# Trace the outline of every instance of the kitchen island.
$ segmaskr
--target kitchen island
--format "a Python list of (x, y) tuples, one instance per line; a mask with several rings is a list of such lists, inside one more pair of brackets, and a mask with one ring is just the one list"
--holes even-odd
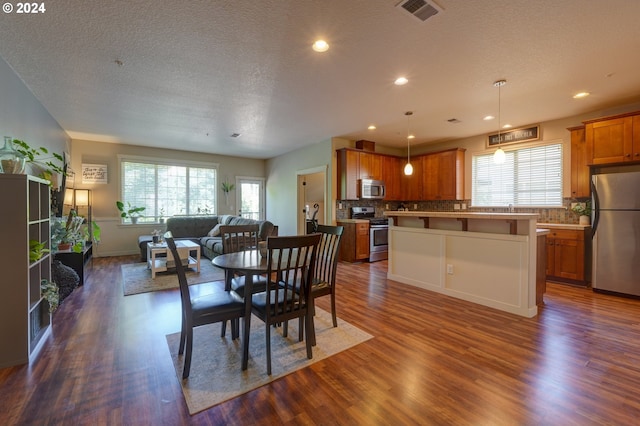
[(388, 278), (397, 281), (527, 317), (532, 317), (537, 314), (536, 295), (537, 236), (536, 227), (537, 214), (519, 213), (443, 212), (415, 211), (388, 211), (383, 214), (390, 218), (389, 243)]

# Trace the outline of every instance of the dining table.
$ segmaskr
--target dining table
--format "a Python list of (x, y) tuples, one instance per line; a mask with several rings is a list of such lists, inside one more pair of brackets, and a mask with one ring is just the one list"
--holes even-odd
[(243, 347), (242, 360), (242, 370), (246, 370), (248, 366), (248, 358), (250, 326), (252, 311), (252, 304), (253, 276), (267, 273), (268, 267), (267, 257), (261, 255), (259, 250), (247, 250), (219, 255), (212, 260), (212, 264), (220, 268), (231, 271), (235, 271), (245, 274), (245, 280), (244, 296), (245, 307), (244, 322), (242, 342)]

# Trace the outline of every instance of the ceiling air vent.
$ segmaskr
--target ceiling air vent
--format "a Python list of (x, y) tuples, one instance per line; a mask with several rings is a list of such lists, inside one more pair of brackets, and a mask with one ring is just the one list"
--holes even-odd
[(396, 6), (423, 22), (442, 11), (443, 10), (432, 1), (418, 0), (403, 0)]

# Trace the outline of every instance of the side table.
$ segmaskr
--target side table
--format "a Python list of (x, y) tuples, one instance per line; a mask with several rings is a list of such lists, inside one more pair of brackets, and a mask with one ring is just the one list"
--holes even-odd
[(78, 253), (71, 250), (57, 251), (54, 256), (54, 259), (59, 260), (63, 264), (72, 268), (78, 275), (80, 279), (79, 286), (84, 284), (84, 274), (86, 265), (91, 258), (92, 260), (92, 242), (87, 242), (82, 252)]

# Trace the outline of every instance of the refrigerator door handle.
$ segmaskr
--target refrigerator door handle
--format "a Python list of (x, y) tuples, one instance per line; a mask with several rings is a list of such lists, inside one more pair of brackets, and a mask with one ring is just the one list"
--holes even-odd
[[(599, 205), (599, 200), (597, 190), (595, 185), (593, 181), (591, 182), (592, 198), (592, 203), (593, 207), (592, 212), (593, 217), (592, 218), (592, 227), (591, 232), (592, 240), (595, 235), (597, 228), (600, 216)], [(596, 178), (594, 175), (594, 179)]]

